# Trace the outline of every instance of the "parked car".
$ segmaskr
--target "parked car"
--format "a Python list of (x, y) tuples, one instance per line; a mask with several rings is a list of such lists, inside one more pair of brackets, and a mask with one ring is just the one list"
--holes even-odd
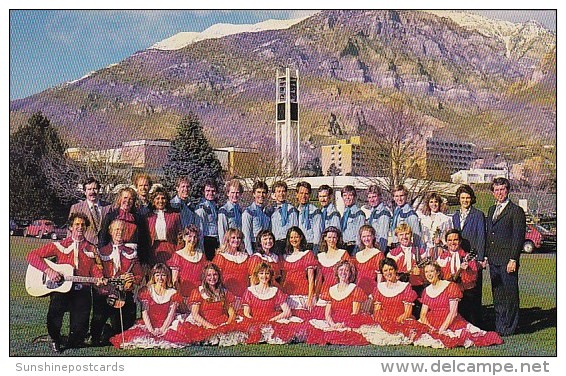
[(52, 221), (43, 219), (33, 221), (24, 231), (24, 236), (34, 236), (39, 238), (48, 237), (54, 240), (60, 239), (64, 239), (67, 235), (67, 229), (66, 225), (60, 227), (55, 225)]
[(9, 232), (10, 236), (15, 236), (17, 235), (22, 236), (26, 227), (31, 223), (29, 221), (10, 218), (9, 221)]
[(556, 234), (537, 224), (527, 224), (525, 236), (525, 241), (523, 247), (523, 252), (527, 253), (531, 253), (537, 250), (555, 250), (557, 245), (557, 236)]

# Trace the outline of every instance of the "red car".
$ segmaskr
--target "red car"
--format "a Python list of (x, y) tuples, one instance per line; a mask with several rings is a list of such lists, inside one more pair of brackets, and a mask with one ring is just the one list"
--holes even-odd
[(539, 249), (545, 249), (547, 250), (556, 249), (557, 243), (557, 236), (552, 232), (539, 225), (535, 224), (527, 224), (525, 236), (525, 241), (523, 247), (523, 252), (527, 253), (531, 253)]
[(39, 238), (48, 237), (54, 240), (60, 239), (64, 239), (67, 235), (67, 231), (66, 226), (58, 227), (53, 222), (49, 220), (42, 219), (40, 220), (36, 220), (34, 221), (24, 229), (23, 236), (35, 236)]

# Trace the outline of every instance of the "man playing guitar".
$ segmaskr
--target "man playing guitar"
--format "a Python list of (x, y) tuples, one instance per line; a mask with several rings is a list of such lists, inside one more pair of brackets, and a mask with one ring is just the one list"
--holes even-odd
[[(43, 272), (50, 281), (60, 281), (65, 278), (55, 270), (48, 266), (44, 259), (54, 257), (57, 264), (65, 264), (72, 265), (74, 269), (74, 276), (95, 277), (98, 284), (103, 284), (102, 265), (95, 260), (98, 257), (96, 247), (85, 239), (84, 234), (90, 223), (87, 217), (81, 213), (73, 213), (69, 218), (69, 224), (71, 236), (61, 241), (52, 242), (30, 252), (27, 257), (29, 264)], [(62, 352), (62, 344), (61, 329), (65, 312), (69, 312), (70, 316), (69, 334), (66, 348), (80, 347), (84, 345), (84, 340), (87, 334), (89, 317), (91, 308), (91, 286), (79, 283), (73, 283), (71, 290), (67, 292), (51, 292), (50, 301), (47, 317), (47, 331), (52, 340), (51, 348), (55, 352)]]
[(446, 248), (439, 255), (436, 261), (441, 267), (443, 279), (450, 280), (458, 284), (463, 293), (463, 297), (460, 302), (458, 308), (459, 313), (468, 321), (477, 326), (480, 313), (474, 303), (473, 296), (475, 289), (474, 289), (478, 275), (478, 266), (475, 258), (476, 254), (473, 250), (467, 254), (461, 246), (461, 240), (460, 232), (455, 229), (451, 229), (445, 234)]

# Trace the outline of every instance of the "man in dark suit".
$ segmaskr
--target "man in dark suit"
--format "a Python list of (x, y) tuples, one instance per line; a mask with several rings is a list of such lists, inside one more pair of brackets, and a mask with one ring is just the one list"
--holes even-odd
[(460, 203), (460, 208), (456, 210), (452, 217), (453, 227), (461, 232), (461, 247), (467, 254), (474, 250), (477, 255), (476, 259), (478, 263), (477, 278), (475, 286), (468, 292), (473, 310), (467, 318), (474, 326), (482, 327), (482, 284), (483, 276), (482, 270), (485, 266), (485, 249), (486, 235), (485, 218), (484, 213), (473, 206), (476, 202), (476, 197), (474, 191), (469, 185), (463, 184), (456, 190), (456, 196)]
[(490, 188), (497, 203), (489, 208), (487, 219), (487, 237), (486, 256), (490, 271), (495, 314), (495, 328), (500, 335), (505, 336), (513, 334), (517, 328), (519, 315), (519, 304), (518, 271), (520, 264), (519, 260), (525, 236), (526, 222), (524, 210), (509, 200), (510, 182), (505, 178), (495, 178)]
[(89, 219), (90, 225), (88, 226), (84, 235), (87, 240), (94, 245), (98, 245), (98, 235), (104, 218), (107, 214), (111, 207), (109, 203), (99, 199), (100, 184), (96, 179), (91, 177), (82, 184), (85, 195), (85, 200), (71, 206), (69, 217), (75, 213), (82, 213)]

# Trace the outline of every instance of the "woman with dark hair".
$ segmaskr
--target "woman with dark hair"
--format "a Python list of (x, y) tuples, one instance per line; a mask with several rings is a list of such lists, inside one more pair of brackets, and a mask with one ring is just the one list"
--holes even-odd
[(417, 298), (417, 294), (411, 287), (410, 283), (400, 281), (397, 274), (398, 268), (396, 261), (391, 258), (385, 258), (380, 263), (380, 270), (384, 280), (378, 283), (372, 294), (373, 298), (373, 318), (388, 335), (382, 332), (373, 332), (371, 336), (366, 336), (371, 343), (383, 345), (406, 344), (410, 343), (417, 333), (423, 333), (425, 328), (416, 321), (413, 315), (413, 311), (414, 303)]
[(327, 292), (327, 290), (338, 282), (334, 272), (334, 268), (340, 261), (347, 260), (351, 260), (347, 250), (341, 248), (342, 246), (342, 233), (338, 228), (331, 226), (324, 230), (321, 236), (321, 240), (319, 252), (317, 256), (319, 264), (319, 275), (317, 278), (317, 291), (321, 293)]
[(424, 290), (421, 297), (422, 306), (419, 321), (430, 329), (427, 333), (423, 334), (414, 342), (415, 346), (446, 347), (450, 348), (458, 346), (486, 346), (504, 343), (496, 332), (487, 332), (469, 323), (458, 314), (458, 305), (463, 293), (456, 283), (441, 279), (442, 271), (439, 263), (427, 262), (424, 267), (425, 277), (429, 284)]
[(116, 197), (113, 207), (104, 218), (99, 235), (99, 246), (100, 248), (111, 242), (111, 238), (109, 230), (110, 225), (116, 218), (125, 222), (125, 229), (123, 235), (123, 239), (124, 245), (137, 251), (138, 257), (142, 264), (151, 264), (151, 260), (149, 240), (149, 233), (147, 220), (137, 212), (134, 204), (137, 196), (135, 190), (130, 187), (125, 187), (120, 189)]
[(224, 235), (223, 241), (216, 254), (213, 261), (220, 269), (222, 272), (224, 284), (228, 290), (236, 296), (235, 309), (239, 310), (239, 301), (249, 285), (249, 278), (248, 274), (249, 268), (249, 254), (244, 250), (243, 235), (241, 230), (234, 228), (229, 228)]
[(285, 293), (289, 295), (288, 300), (289, 305), (296, 315), (302, 318), (310, 318), (310, 312), (313, 308), (315, 304), (315, 273), (319, 264), (312, 252), (306, 249), (307, 243), (301, 228), (294, 226), (287, 231), (285, 248), (286, 252), (283, 257), (282, 266), (282, 288)]
[(195, 344), (195, 343), (226, 346), (245, 342), (247, 335), (237, 329), (234, 324), (236, 315), (234, 307), (235, 297), (223, 284), (222, 273), (219, 267), (213, 263), (207, 263), (201, 271), (201, 284), (191, 292), (188, 302), (191, 308), (191, 313), (187, 318), (184, 323), (180, 325), (179, 332), (183, 334), (187, 343)]
[(309, 338), (308, 343), (329, 344), (354, 345), (365, 345), (369, 343), (362, 335), (351, 330), (361, 327), (361, 325), (373, 323), (371, 317), (361, 313), (361, 306), (367, 299), (367, 294), (359, 287), (355, 284), (356, 278), (356, 268), (349, 260), (341, 260), (334, 267), (334, 272), (337, 283), (321, 294), (322, 299), (326, 301), (324, 320), (311, 319), (310, 323), (319, 330), (314, 332)]
[(177, 306), (181, 303), (181, 297), (172, 286), (171, 277), (171, 271), (165, 264), (159, 263), (154, 265), (150, 272), (150, 279), (147, 285), (140, 289), (138, 293), (138, 298), (142, 307), (142, 318), (138, 323), (128, 330), (111, 338), (110, 341), (116, 348), (179, 348), (184, 347), (184, 338), (177, 330), (178, 323), (175, 319)]
[(439, 194), (432, 192), (425, 197), (422, 210), (418, 212), (421, 225), (422, 236), (421, 244), (426, 250), (429, 256), (436, 259), (438, 253), (436, 248), (442, 246), (446, 232), (452, 228), (451, 218), (444, 213), (447, 211), (447, 206), (444, 200)]
[[(199, 228), (194, 224), (189, 226), (182, 231), (182, 239), (184, 243), (183, 247), (173, 253), (167, 263), (172, 271), (172, 280), (173, 284), (184, 298), (189, 297), (192, 291), (200, 285), (202, 271), (207, 262), (203, 252), (197, 248), (200, 232)], [(187, 309), (190, 307), (180, 307)]]
[(169, 203), (170, 199), (169, 195), (165, 189), (161, 187), (156, 187), (150, 194), (150, 201), (152, 209), (148, 214), (147, 219), (149, 230), (152, 258), (153, 263), (165, 263), (170, 259), (172, 254), (176, 251), (179, 239), (179, 235), (182, 229), (180, 215), (176, 212), (172, 210)]
[(482, 299), (483, 283), (482, 270), (485, 266), (486, 226), (486, 222), (484, 213), (473, 206), (476, 202), (476, 197), (474, 191), (469, 185), (463, 184), (456, 190), (456, 196), (459, 200), (460, 206), (454, 213), (452, 217), (453, 228), (460, 231), (461, 243), (462, 248), (467, 254), (473, 251), (476, 253), (477, 267), (477, 277), (475, 286), (469, 290), (470, 300), (473, 306), (473, 310), (476, 314), (470, 317), (470, 321), (477, 326), (482, 327)]
[(259, 264), (263, 262), (267, 263), (273, 268), (273, 281), (274, 285), (280, 288), (279, 282), (281, 279), (281, 265), (282, 257), (272, 252), (273, 247), (275, 243), (275, 238), (273, 233), (269, 230), (261, 230), (258, 234), (255, 241), (256, 246), (255, 247), (256, 251), (250, 258), (249, 271), (250, 279), (252, 275), (254, 268)]

